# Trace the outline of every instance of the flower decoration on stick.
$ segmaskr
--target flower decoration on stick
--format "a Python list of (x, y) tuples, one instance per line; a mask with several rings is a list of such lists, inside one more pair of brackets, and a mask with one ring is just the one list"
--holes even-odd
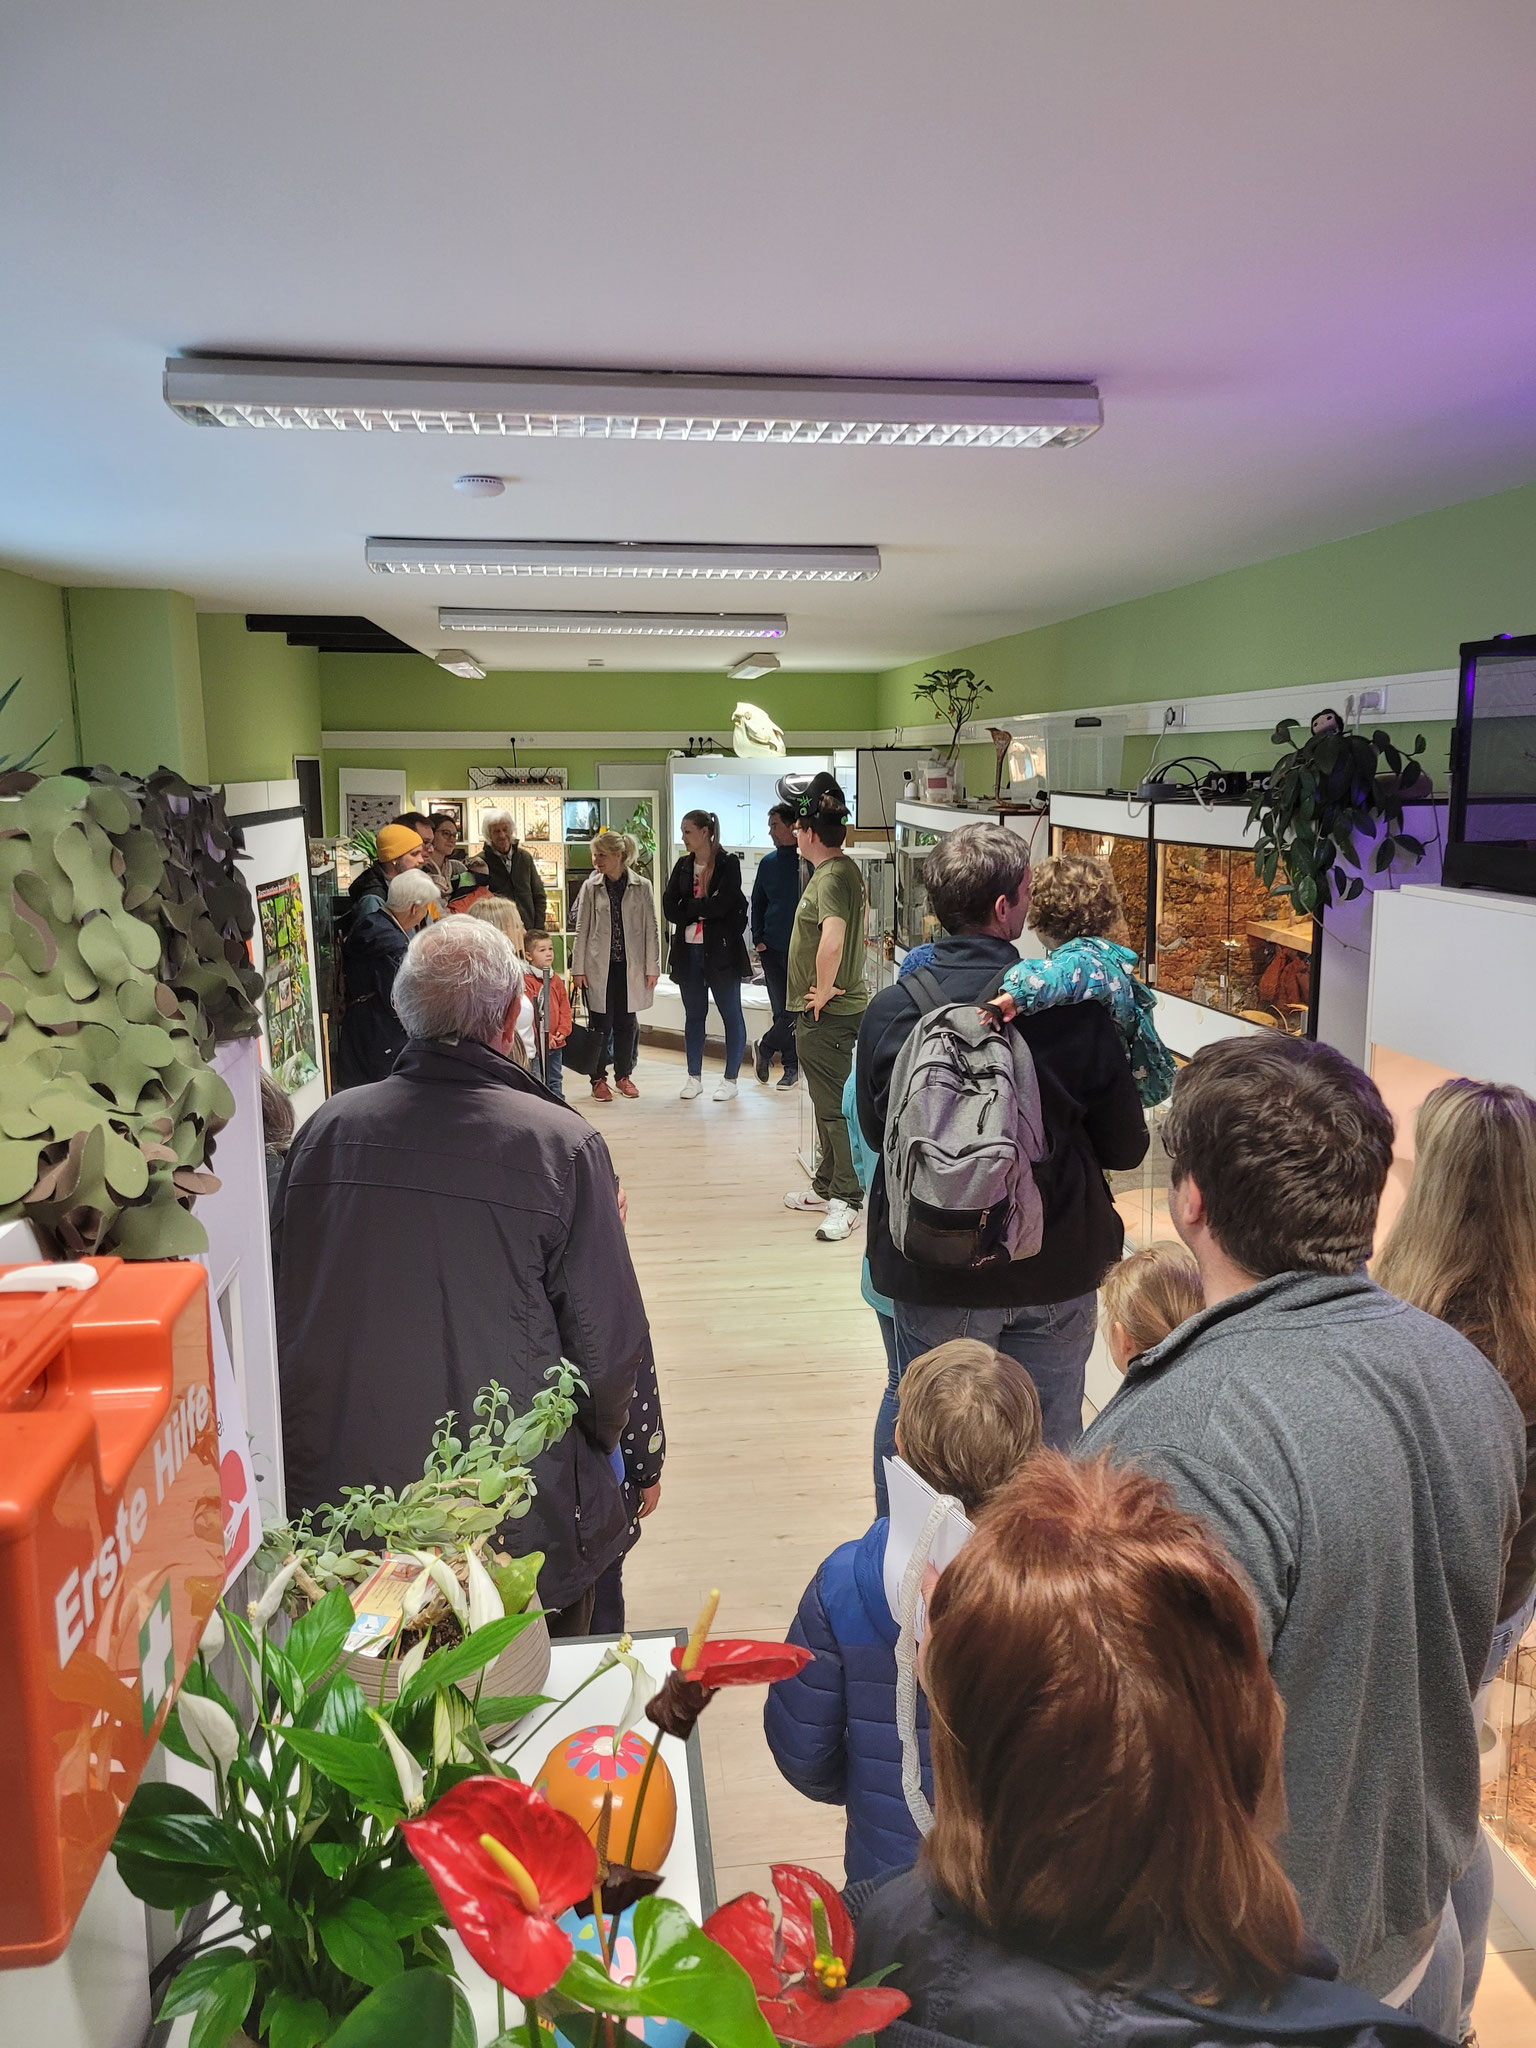
[(721, 1597), (717, 1589), (711, 1593), (686, 1645), (672, 1651), (674, 1669), (645, 1709), (647, 1716), (661, 1732), (685, 1740), (715, 1692), (729, 1686), (771, 1683), (796, 1675), (812, 1658), (812, 1652), (791, 1644), (736, 1640), (707, 1641)]
[(426, 1871), (471, 1956), (499, 1983), (523, 2000), (540, 1997), (557, 1983), (574, 1953), (570, 1936), (555, 1924), (560, 1912), (590, 1897), (597, 1875), (597, 1851), (582, 1828), (523, 1783), (477, 1776), (464, 1781), (436, 1802), (420, 1820), (404, 1822), (402, 1830), (416, 1859)]
[(854, 1947), (853, 1925), (834, 1886), (818, 1873), (800, 1866), (774, 1865), (771, 1872), (781, 1911), (777, 1930), (766, 1901), (757, 1893), (745, 1894), (721, 1907), (704, 1924), (703, 1932), (732, 1955), (750, 1976), (764, 2017), (777, 2039), (793, 2048), (839, 2048), (858, 2037), (877, 2033), (907, 2010), (910, 2002), (902, 1992), (871, 1985), (848, 1985)]

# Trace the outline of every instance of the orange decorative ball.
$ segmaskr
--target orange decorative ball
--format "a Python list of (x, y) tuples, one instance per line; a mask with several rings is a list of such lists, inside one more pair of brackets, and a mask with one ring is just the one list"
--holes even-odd
[(612, 1793), (608, 1851), (610, 1862), (630, 1861), (638, 1870), (659, 1871), (674, 1839), (677, 1811), (675, 1786), (665, 1761), (658, 1756), (647, 1787), (639, 1831), (632, 1857), (625, 1858), (635, 1805), (650, 1746), (635, 1730), (618, 1739), (613, 1725), (593, 1725), (562, 1739), (549, 1751), (536, 1780), (536, 1787), (554, 1807), (576, 1820), (596, 1844), (605, 1797)]

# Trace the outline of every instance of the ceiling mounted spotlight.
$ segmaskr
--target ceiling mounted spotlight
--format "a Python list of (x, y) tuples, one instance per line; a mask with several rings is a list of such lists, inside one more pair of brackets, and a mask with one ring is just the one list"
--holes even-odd
[(453, 488), (462, 495), (477, 498), (493, 498), (503, 494), (506, 487), (503, 477), (491, 474), (471, 473), (457, 477), (454, 481)]
[(365, 541), (365, 562), (376, 573), (543, 577), (723, 580), (848, 583), (870, 579), (880, 574), (879, 548), (867, 546), (797, 546), (522, 540), (467, 540), (374, 536)]
[(1092, 383), (753, 376), (248, 358), (180, 357), (166, 360), (163, 389), (166, 403), (185, 420), (207, 426), (639, 440), (1022, 448), (1074, 445), (1103, 424), (1098, 388)]
[(467, 651), (451, 648), (439, 649), (433, 658), (438, 665), (457, 676), (467, 679), (484, 679), (487, 673), (486, 669)]
[(442, 607), (437, 615), (443, 632), (495, 632), (766, 639), (784, 638), (788, 623), (782, 614), (735, 614), (553, 610), (508, 610)]
[(770, 651), (764, 650), (743, 657), (727, 669), (727, 679), (738, 681), (750, 681), (778, 670), (781, 666), (778, 657)]

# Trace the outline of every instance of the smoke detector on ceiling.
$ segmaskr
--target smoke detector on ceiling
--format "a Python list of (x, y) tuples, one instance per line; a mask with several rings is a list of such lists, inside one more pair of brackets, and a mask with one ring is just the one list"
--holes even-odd
[(499, 496), (506, 490), (505, 480), (498, 475), (472, 473), (459, 476), (454, 481), (453, 489), (464, 495), (477, 498), (491, 498)]
[(728, 678), (735, 681), (750, 681), (780, 669), (780, 661), (770, 651), (746, 655), (727, 670)]
[(439, 650), (433, 658), (437, 664), (456, 676), (467, 679), (484, 679), (488, 671), (469, 653), (461, 649), (445, 648)]

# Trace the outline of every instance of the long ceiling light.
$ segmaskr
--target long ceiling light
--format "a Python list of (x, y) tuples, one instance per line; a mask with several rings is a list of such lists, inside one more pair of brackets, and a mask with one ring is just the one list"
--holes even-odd
[(781, 582), (854, 582), (874, 578), (880, 571), (880, 550), (867, 546), (832, 547), (504, 540), (472, 541), (371, 536), (364, 547), (367, 566), (376, 573), (543, 577), (667, 579)]
[(590, 371), (391, 363), (184, 357), (166, 361), (165, 401), (182, 418), (204, 426), (508, 435), (565, 438), (1024, 448), (1074, 445), (1103, 424), (1098, 389), (1090, 383), (732, 376), (672, 372)]
[(750, 639), (778, 639), (785, 636), (788, 624), (783, 614), (737, 614), (462, 608), (442, 607), (437, 615), (442, 632), (510, 632), (556, 634), (592, 634)]

